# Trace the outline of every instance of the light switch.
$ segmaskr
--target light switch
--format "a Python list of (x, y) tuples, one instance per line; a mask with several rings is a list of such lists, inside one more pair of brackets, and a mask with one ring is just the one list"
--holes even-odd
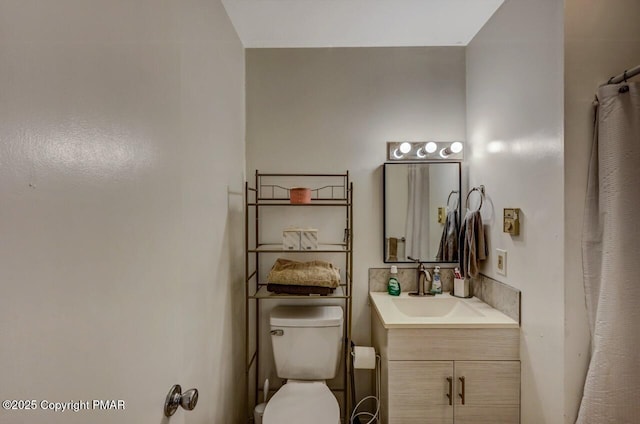
[(443, 207), (438, 207), (438, 223), (444, 224), (446, 219), (445, 216), (445, 208)]
[(520, 233), (520, 208), (505, 208), (503, 211), (503, 232), (516, 236)]

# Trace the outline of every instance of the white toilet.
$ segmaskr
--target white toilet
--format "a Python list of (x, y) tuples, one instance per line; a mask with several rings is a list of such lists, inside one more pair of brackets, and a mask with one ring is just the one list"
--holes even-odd
[(278, 306), (273, 309), (270, 315), (271, 338), (277, 374), (281, 378), (287, 379), (287, 383), (277, 391), (267, 404), (263, 418), (263, 424), (280, 424), (304, 422), (310, 424), (340, 424), (340, 410), (337, 400), (324, 381), (334, 378), (339, 365), (343, 342), (343, 312), (341, 306)]

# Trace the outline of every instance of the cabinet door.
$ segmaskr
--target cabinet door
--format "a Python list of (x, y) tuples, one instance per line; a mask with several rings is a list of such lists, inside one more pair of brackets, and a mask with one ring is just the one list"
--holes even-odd
[[(518, 424), (520, 420), (520, 361), (456, 361), (454, 365), (455, 371), (455, 424)], [(462, 396), (464, 394), (464, 404)]]
[(453, 378), (453, 361), (388, 361), (388, 424), (453, 424), (453, 407), (450, 403), (448, 396), (450, 388), (448, 379)]

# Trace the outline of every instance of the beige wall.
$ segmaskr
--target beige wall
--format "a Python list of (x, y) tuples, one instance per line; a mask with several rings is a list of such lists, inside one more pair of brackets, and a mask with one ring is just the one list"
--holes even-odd
[(72, 400), (121, 399), (126, 402), (126, 411), (49, 412), (0, 410), (1, 423), (164, 423), (162, 410), (167, 391), (174, 383), (200, 388), (200, 402), (193, 412), (178, 411), (171, 422), (208, 423), (241, 422), (243, 415), (243, 282), (242, 191), (244, 160), (244, 51), (219, 1), (159, 1), (9, 0), (0, 2), (0, 198), (0, 336), (0, 399)]
[(565, 356), (565, 386), (566, 424), (574, 423), (576, 419), (589, 360), (589, 333), (586, 314), (582, 274), (581, 239), (584, 202), (587, 181), (588, 165), (592, 141), (593, 109), (592, 105), (597, 87), (611, 77), (640, 64), (640, 26), (637, 21), (640, 14), (640, 2), (633, 0), (595, 1), (587, 3), (576, 0), (565, 0), (565, 227), (565, 335), (566, 339)]
[[(265, 172), (340, 172), (349, 169), (354, 183), (354, 262), (353, 335), (357, 344), (370, 345), (370, 315), (367, 303), (367, 268), (374, 266), (383, 266), (382, 205), (382, 164), (386, 159), (386, 140), (459, 140), (465, 137), (464, 48), (437, 48), (248, 49), (246, 55), (247, 89), (247, 174), (251, 175), (255, 169)], [(359, 389), (365, 388), (369, 372), (360, 372)]]
[[(470, 186), (486, 185), (487, 199), (482, 211), (489, 237), (490, 255), (482, 271), (486, 275), (522, 290), (522, 320), (521, 347), (522, 369), (522, 424), (556, 424), (563, 420), (564, 278), (563, 241), (564, 236), (563, 149), (563, 2), (555, 0), (535, 1), (507, 0), (467, 47), (467, 138), (471, 153), (468, 157)], [(502, 216), (504, 207), (518, 207), (522, 210), (521, 235), (512, 237), (502, 232)], [(496, 247), (507, 250), (507, 276), (500, 275), (495, 271)]]

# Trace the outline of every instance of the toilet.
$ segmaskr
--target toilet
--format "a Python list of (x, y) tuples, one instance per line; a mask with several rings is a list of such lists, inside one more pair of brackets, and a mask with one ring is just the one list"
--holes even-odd
[(343, 341), (343, 309), (339, 306), (278, 306), (271, 311), (270, 318), (271, 339), (277, 375), (287, 381), (268, 402), (264, 411), (263, 424), (277, 424), (303, 422), (310, 424), (340, 424), (340, 409), (336, 398), (326, 384), (326, 380), (334, 378), (337, 372), (341, 356)]

